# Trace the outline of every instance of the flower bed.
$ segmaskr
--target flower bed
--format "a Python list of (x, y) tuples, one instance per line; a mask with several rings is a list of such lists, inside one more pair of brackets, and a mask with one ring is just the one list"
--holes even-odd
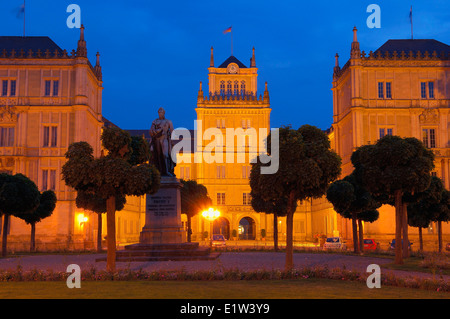
[[(356, 272), (356, 271), (338, 268), (329, 268), (325, 266), (319, 266), (317, 267), (306, 267), (289, 271), (274, 269), (269, 270), (263, 269), (252, 271), (242, 271), (238, 269), (219, 269), (207, 271), (199, 271), (187, 272), (183, 269), (175, 271), (155, 271), (149, 272), (141, 270), (122, 269), (113, 273), (106, 271), (93, 268), (81, 272), (81, 281), (130, 281), (134, 280), (159, 281), (168, 281), (172, 280), (181, 281), (200, 281), (225, 280), (229, 281), (246, 280), (306, 280), (309, 278), (317, 278), (352, 281), (365, 283), (369, 274)], [(14, 270), (0, 270), (0, 282), (39, 281), (65, 281), (71, 273), (37, 270), (25, 271), (19, 266)], [(407, 278), (395, 276), (392, 274), (381, 275), (381, 285), (424, 289), (445, 292), (450, 292), (450, 283), (443, 280), (434, 280), (411, 277)]]

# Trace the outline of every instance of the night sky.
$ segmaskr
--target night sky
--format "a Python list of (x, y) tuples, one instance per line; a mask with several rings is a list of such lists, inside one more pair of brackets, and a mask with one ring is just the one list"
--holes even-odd
[[(306, 123), (326, 129), (332, 125), (332, 98), (331, 85), (335, 54), (339, 52), (341, 68), (349, 58), (353, 26), (357, 27), (361, 50), (375, 50), (389, 39), (411, 39), (411, 27), (409, 17), (410, 6), (413, 5), (414, 39), (435, 39), (450, 45), (450, 0), (415, 1), (411, 0), (329, 1), (264, 1), (260, 0), (244, 1), (187, 0), (179, 1), (143, 1), (27, 0), (26, 5), (26, 36), (48, 36), (63, 49), (75, 50), (80, 30), (66, 27), (67, 5), (74, 3), (80, 5), (90, 61), (95, 64), (95, 52), (100, 51), (103, 71), (103, 116), (124, 129), (148, 129), (153, 119), (157, 118), (157, 109), (162, 106), (166, 109), (166, 116), (173, 121), (175, 127), (193, 128), (197, 95), (200, 81), (206, 84), (210, 57), (210, 46), (214, 47), (216, 67), (231, 55), (230, 34), (223, 34), (223, 30), (233, 25), (234, 55), (248, 67), (253, 46), (256, 51), (256, 65), (258, 69), (258, 89), (262, 93), (267, 80), (271, 99), (271, 127), (290, 124), (296, 128)], [(0, 35), (23, 35), (23, 19), (17, 15), (23, 0), (1, 0), (0, 5)], [(369, 14), (365, 11), (372, 2), (381, 7), (381, 29), (369, 29), (365, 23)]]

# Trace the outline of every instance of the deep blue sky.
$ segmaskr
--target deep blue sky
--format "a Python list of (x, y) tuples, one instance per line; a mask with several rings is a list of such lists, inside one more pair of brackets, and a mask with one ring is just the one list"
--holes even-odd
[[(166, 116), (173, 121), (175, 127), (193, 128), (199, 81), (207, 82), (207, 69), (209, 65), (210, 47), (214, 46), (216, 66), (230, 56), (230, 34), (223, 35), (222, 31), (232, 25), (235, 56), (248, 66), (252, 48), (256, 48), (256, 63), (259, 70), (259, 91), (264, 89), (264, 81), (268, 82), (272, 108), (271, 127), (289, 124), (298, 127), (307, 123), (325, 129), (332, 125), (332, 98), (331, 85), (334, 56), (338, 51), (341, 67), (348, 60), (353, 26), (357, 26), (361, 50), (375, 50), (389, 39), (411, 38), (409, 18), (409, 6), (413, 5), (414, 38), (431, 38), (450, 44), (450, 0), (393, 0), (315, 1), (283, 0), (275, 1), (203, 0), (155, 1), (131, 0), (125, 1), (51, 0), (27, 0), (26, 19), (26, 36), (49, 36), (62, 48), (70, 51), (76, 47), (80, 30), (66, 27), (66, 7), (72, 3), (80, 5), (90, 60), (95, 64), (95, 53), (100, 50), (104, 81), (103, 102), (103, 116), (125, 129), (148, 129), (160, 106), (166, 108)], [(0, 0), (0, 35), (23, 35), (23, 22), (16, 14), (23, 0)], [(381, 7), (381, 29), (368, 29), (366, 7), (373, 2)]]

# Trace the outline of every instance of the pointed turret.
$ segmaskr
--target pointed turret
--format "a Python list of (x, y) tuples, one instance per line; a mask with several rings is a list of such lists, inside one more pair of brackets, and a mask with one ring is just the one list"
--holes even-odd
[(269, 93), (268, 88), (268, 84), (269, 83), (265, 82), (265, 89), (263, 97), (263, 99), (265, 103), (269, 103), (270, 101)]
[(79, 39), (76, 53), (77, 57), (87, 57), (87, 53), (86, 42), (84, 39), (84, 26), (85, 25), (81, 24), (80, 31), (80, 39)]
[(334, 79), (337, 76), (340, 70), (339, 61), (339, 57), (338, 53), (336, 53), (335, 58), (335, 63), (333, 75)]
[(351, 45), (351, 55), (350, 53), (351, 58), (359, 58), (361, 57), (361, 53), (359, 43), (357, 39), (357, 30), (356, 25), (353, 29), (353, 41)]
[(252, 57), (250, 63), (251, 61), (250, 66), (251, 68), (255, 68), (256, 67), (255, 56), (255, 49), (253, 46), (252, 53)]
[(99, 52), (97, 52), (96, 57), (96, 64), (94, 68), (94, 71), (96, 75), (99, 80), (102, 80), (102, 69), (100, 63), (100, 56)]
[(214, 67), (214, 58), (213, 51), (213, 47), (211, 47), (211, 52), (210, 63), (210, 67)]

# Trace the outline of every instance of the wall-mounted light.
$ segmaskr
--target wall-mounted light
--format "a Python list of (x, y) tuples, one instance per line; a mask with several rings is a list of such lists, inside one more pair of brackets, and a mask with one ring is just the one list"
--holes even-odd
[(77, 219), (80, 226), (81, 227), (88, 221), (88, 217), (86, 216), (82, 213), (80, 213), (79, 215), (78, 213)]

